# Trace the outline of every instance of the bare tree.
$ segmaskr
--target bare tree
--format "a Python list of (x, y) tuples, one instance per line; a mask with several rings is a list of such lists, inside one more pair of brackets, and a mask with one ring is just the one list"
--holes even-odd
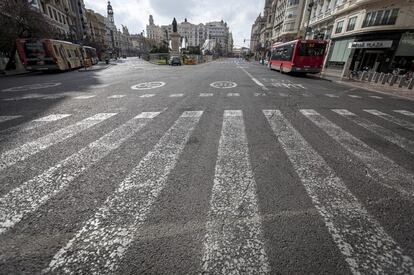
[(10, 69), (14, 68), (14, 60), (16, 49), (16, 38), (51, 38), (55, 37), (57, 33), (55, 28), (49, 24), (49, 23), (40, 12), (32, 7), (27, 0), (0, 0), (0, 51), (10, 58), (6, 69)]

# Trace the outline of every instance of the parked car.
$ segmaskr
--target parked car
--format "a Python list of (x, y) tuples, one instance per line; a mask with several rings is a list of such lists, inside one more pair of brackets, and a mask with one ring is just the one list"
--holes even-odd
[(181, 66), (182, 65), (181, 60), (179, 57), (171, 57), (169, 63), (169, 65), (173, 66), (175, 65), (179, 66), (177, 65)]

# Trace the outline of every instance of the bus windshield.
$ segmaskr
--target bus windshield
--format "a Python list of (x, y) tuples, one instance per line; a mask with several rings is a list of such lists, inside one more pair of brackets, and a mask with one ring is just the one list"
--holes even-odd
[(303, 43), (299, 45), (298, 50), (298, 55), (301, 56), (323, 56), (324, 54), (325, 48), (325, 44), (313, 43)]

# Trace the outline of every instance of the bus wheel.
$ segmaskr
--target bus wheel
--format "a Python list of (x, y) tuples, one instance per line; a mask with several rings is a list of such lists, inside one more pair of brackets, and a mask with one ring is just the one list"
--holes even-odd
[(283, 68), (283, 66), (281, 65), (279, 70), (282, 75), (284, 73)]
[(71, 67), (71, 65), (69, 61), (67, 65), (68, 65), (68, 70), (69, 70), (73, 69)]

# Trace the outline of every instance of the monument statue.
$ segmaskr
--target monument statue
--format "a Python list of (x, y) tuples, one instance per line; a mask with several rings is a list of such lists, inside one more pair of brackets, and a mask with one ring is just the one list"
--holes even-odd
[(170, 35), (171, 43), (171, 49), (170, 54), (176, 56), (180, 54), (180, 36), (177, 30), (177, 23), (176, 18), (174, 18), (172, 23), (173, 31)]
[(176, 33), (177, 31), (177, 23), (176, 18), (174, 18), (172, 24), (173, 28), (173, 32)]

